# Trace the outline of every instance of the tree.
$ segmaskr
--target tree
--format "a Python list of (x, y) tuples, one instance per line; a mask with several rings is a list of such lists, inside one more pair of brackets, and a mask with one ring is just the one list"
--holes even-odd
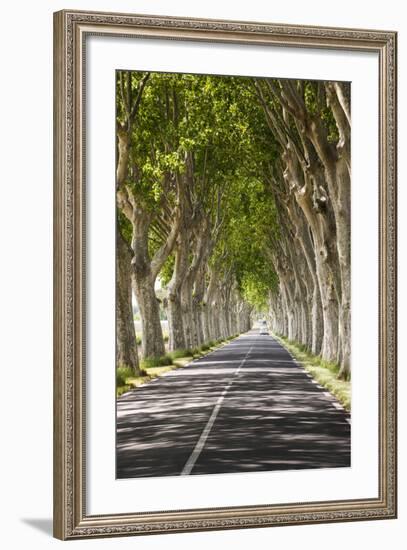
[[(169, 93), (167, 83), (155, 75), (132, 73), (127, 71), (125, 77), (120, 70), (117, 77), (120, 99), (117, 114), (118, 165), (117, 174), (117, 197), (118, 207), (132, 224), (132, 243), (133, 257), (131, 262), (133, 273), (132, 281), (140, 310), (143, 336), (142, 341), (142, 352), (144, 357), (152, 357), (164, 355), (165, 350), (159, 314), (159, 306), (155, 293), (155, 283), (161, 269), (172, 250), (178, 233), (180, 217), (176, 198), (178, 190), (174, 171), (177, 167), (177, 160), (170, 148), (167, 138), (171, 135), (171, 115), (168, 102)], [(151, 258), (149, 248), (149, 233), (153, 224), (161, 230), (162, 243)], [(157, 130), (161, 125), (165, 133), (160, 134)], [(148, 79), (150, 88), (146, 89)], [(174, 103), (173, 112), (177, 109)]]
[(155, 285), (158, 277), (166, 290), (165, 305), (169, 319), (170, 350), (194, 346), (250, 328), (252, 311), (267, 313), (275, 331), (301, 343), (314, 353), (341, 365), (340, 376), (350, 377), (350, 114), (348, 85), (340, 83), (173, 74), (151, 74), (119, 72), (117, 80), (118, 103), (117, 116), (118, 138), (117, 195), (118, 207), (131, 226), (131, 273), (142, 321), (144, 357), (162, 355), (164, 350)]
[(118, 367), (130, 367), (136, 376), (140, 374), (135, 331), (133, 317), (132, 301), (131, 296), (132, 292), (131, 277), (131, 262), (132, 252), (121, 232), (119, 227), (116, 233), (116, 244), (117, 248), (116, 259), (116, 278), (117, 282), (116, 301), (116, 331), (117, 335), (116, 356), (116, 363)]
[(293, 193), (311, 231), (315, 262), (324, 319), (323, 328), (322, 357), (341, 363), (341, 376), (346, 377), (350, 375), (350, 204), (350, 119), (347, 101), (348, 91), (345, 84), (296, 81), (275, 81), (267, 79), (255, 82), (258, 97), (268, 123), (280, 144), (282, 164), (273, 183), (284, 178), (288, 193)]

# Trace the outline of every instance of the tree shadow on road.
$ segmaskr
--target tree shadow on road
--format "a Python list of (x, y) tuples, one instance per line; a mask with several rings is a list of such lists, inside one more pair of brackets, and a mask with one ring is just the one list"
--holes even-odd
[(272, 363), (262, 359), (264, 352), (261, 348), (250, 356), (236, 376), (236, 367), (245, 347), (236, 346), (223, 355), (218, 351), (212, 361), (208, 356), (190, 367), (176, 371), (162, 379), (120, 399), (118, 403), (117, 444), (117, 478), (122, 478), (179, 475), (188, 459), (226, 385), (233, 379), (232, 384), (222, 399), (222, 405), (204, 448), (191, 474), (350, 467), (350, 426), (346, 420), (346, 413), (334, 408), (324, 392), (309, 380), (303, 370), (296, 366), (283, 348), (274, 351)]

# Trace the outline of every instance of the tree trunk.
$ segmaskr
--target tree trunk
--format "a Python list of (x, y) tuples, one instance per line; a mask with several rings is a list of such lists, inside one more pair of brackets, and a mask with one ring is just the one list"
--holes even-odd
[(309, 319), (309, 336), (307, 339), (307, 346), (314, 355), (318, 355), (321, 353), (323, 334), (324, 330), (319, 286), (316, 269), (316, 264), (315, 251), (312, 244), (310, 234), (310, 228), (303, 213), (294, 198), (287, 206), (287, 210), (291, 220), (297, 232), (296, 235), (298, 239), (307, 267), (304, 266), (304, 280), (306, 283), (308, 296), (307, 301), (307, 315)]
[(194, 223), (193, 234), (194, 238), (192, 242), (191, 249), (193, 253), (192, 261), (188, 268), (188, 271), (182, 285), (181, 294), (181, 301), (183, 312), (185, 337), (187, 346), (193, 348), (198, 347), (202, 339), (200, 323), (200, 314), (199, 312), (204, 292), (204, 284), (198, 280), (202, 274), (201, 269), (209, 251), (210, 240), (209, 237), (209, 219), (199, 214)]
[(194, 288), (193, 305), (194, 326), (195, 332), (195, 345), (199, 347), (205, 342), (203, 322), (203, 304), (205, 289), (205, 283), (206, 265), (202, 264), (199, 269), (197, 275)]
[(231, 282), (226, 275), (224, 280), (221, 284), (221, 335), (224, 339), (230, 336), (231, 332), (230, 327), (230, 302)]
[(168, 299), (168, 310), (169, 332), (169, 350), (174, 351), (178, 349), (185, 349), (186, 347), (184, 333), (182, 313), (180, 298), (178, 294), (172, 293)]
[(216, 289), (216, 277), (215, 270), (208, 267), (209, 271), (209, 282), (207, 287), (205, 291), (203, 301), (204, 300), (202, 318), (203, 316), (203, 325), (204, 339), (206, 343), (217, 338), (214, 332), (213, 321), (213, 302), (214, 296)]
[(132, 246), (134, 253), (132, 264), (133, 271), (132, 284), (140, 311), (142, 327), (142, 353), (144, 358), (160, 357), (165, 354), (165, 348), (160, 319), (159, 303), (155, 293), (155, 278), (152, 273), (151, 268), (151, 262), (148, 253), (148, 224), (140, 211), (133, 219), (133, 229)]
[(134, 267), (134, 275), (132, 279), (133, 286), (140, 311), (142, 330), (142, 354), (144, 358), (159, 357), (165, 355), (165, 348), (160, 319), (159, 303), (156, 296), (153, 282), (150, 273), (142, 274)]
[[(333, 248), (331, 239), (332, 230), (325, 231), (321, 222), (307, 207), (304, 211), (313, 233), (316, 264), (324, 322), (324, 339), (322, 347), (323, 358), (341, 362), (340, 376), (347, 378), (350, 374), (350, 91), (348, 83), (328, 82), (316, 84), (317, 110), (314, 114), (307, 107), (302, 84), (287, 80), (280, 81), (278, 87), (271, 79), (268, 84), (272, 96), (279, 99), (283, 108), (282, 116), (265, 100), (261, 85), (257, 84), (258, 95), (271, 128), (275, 130), (284, 150), (282, 157), (286, 163), (287, 183), (289, 189), (295, 189), (297, 199), (301, 202), (301, 195), (304, 190), (309, 199), (310, 177), (313, 181), (313, 193), (318, 195), (321, 189), (325, 195), (321, 203), (323, 207), (319, 211), (323, 218), (325, 214), (323, 210), (327, 207), (333, 212), (335, 244)], [(332, 111), (340, 137), (334, 145), (330, 139), (321, 115), (324, 101)], [(294, 121), (297, 131), (294, 139), (292, 134)], [(298, 168), (297, 164), (301, 164), (303, 175)]]
[(341, 364), (340, 377), (345, 378), (350, 378), (350, 223), (350, 122), (349, 87), (344, 83), (328, 83), (324, 84), (327, 97), (327, 103), (332, 110), (339, 133), (339, 138), (334, 151), (331, 145), (327, 143), (326, 131), (321, 123), (314, 121), (307, 126), (307, 132), (315, 148), (324, 167), (326, 180), (335, 216), (336, 230), (336, 242), (340, 275), (340, 285), (339, 320), (338, 326), (339, 334), (339, 344), (337, 358)]
[(305, 184), (296, 194), (296, 198), (310, 227), (312, 234), (316, 271), (322, 308), (323, 324), (323, 334), (321, 354), (325, 360), (337, 362), (339, 344), (338, 334), (339, 328), (338, 320), (339, 314), (340, 294), (341, 290), (336, 245), (336, 234), (331, 205), (324, 202), (324, 206), (318, 211), (315, 206), (311, 191), (314, 187), (310, 184), (313, 180), (315, 187), (322, 176), (318, 167), (313, 167), (313, 171), (306, 175)]
[(220, 300), (221, 302), (219, 287), (220, 286), (216, 285), (213, 297), (211, 304), (210, 321), (211, 323), (212, 339), (216, 340), (220, 339), (222, 335), (223, 327), (221, 320), (221, 305)]
[(116, 287), (116, 336), (117, 340), (116, 353), (116, 363), (117, 367), (128, 367), (134, 370), (135, 376), (140, 374), (133, 314), (132, 301), (131, 274), (131, 261), (132, 255), (129, 246), (124, 240), (118, 228), (117, 232), (116, 269), (117, 284)]
[(193, 339), (193, 326), (192, 303), (192, 288), (191, 281), (188, 277), (182, 282), (181, 293), (181, 303), (183, 323), (184, 327), (185, 343), (187, 348), (194, 348)]
[(181, 296), (181, 289), (188, 267), (189, 241), (188, 234), (184, 224), (179, 233), (177, 241), (177, 245), (175, 253), (175, 261), (174, 268), (171, 280), (168, 285), (168, 313), (170, 334), (169, 341), (169, 347), (172, 352), (178, 349), (185, 349), (187, 346), (185, 336), (184, 323), (182, 311)]
[(324, 333), (322, 310), (320, 298), (320, 292), (316, 276), (313, 282), (313, 289), (311, 309), (312, 325), (312, 331), (311, 352), (315, 355), (319, 355), (322, 349), (323, 331)]

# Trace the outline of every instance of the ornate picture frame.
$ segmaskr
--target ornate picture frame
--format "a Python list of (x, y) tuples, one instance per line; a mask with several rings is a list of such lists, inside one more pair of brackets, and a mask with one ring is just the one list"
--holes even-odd
[[(396, 399), (396, 64), (396, 33), (387, 31), (297, 26), (273, 24), (63, 10), (54, 14), (54, 536), (60, 539), (197, 531), (395, 518), (397, 506)], [(108, 36), (112, 38), (145, 38), (183, 43), (192, 41), (216, 44), (238, 44), (243, 47), (258, 46), (361, 52), (368, 52), (377, 55), (379, 111), (378, 155), (379, 159), (378, 234), (375, 238), (379, 242), (378, 289), (378, 393), (378, 491), (376, 497), (305, 502), (267, 503), (221, 507), (216, 506), (160, 511), (136, 511), (90, 514), (87, 510), (87, 424), (86, 347), (87, 337), (86, 302), (87, 292), (86, 265), (86, 107), (85, 103), (86, 41), (90, 36)]]

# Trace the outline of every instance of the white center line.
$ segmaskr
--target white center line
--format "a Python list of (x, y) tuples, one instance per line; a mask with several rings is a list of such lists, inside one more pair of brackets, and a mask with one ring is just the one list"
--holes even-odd
[[(200, 436), (198, 441), (193, 450), (180, 475), (189, 475), (191, 472), (197, 460), (205, 445), (207, 439), (218, 414), (225, 396), (233, 382), (232, 378), (228, 383), (219, 397), (212, 411), (211, 415)], [(245, 356), (238, 366), (234, 374), (234, 376), (238, 374), (252, 349), (254, 344), (252, 344)]]

